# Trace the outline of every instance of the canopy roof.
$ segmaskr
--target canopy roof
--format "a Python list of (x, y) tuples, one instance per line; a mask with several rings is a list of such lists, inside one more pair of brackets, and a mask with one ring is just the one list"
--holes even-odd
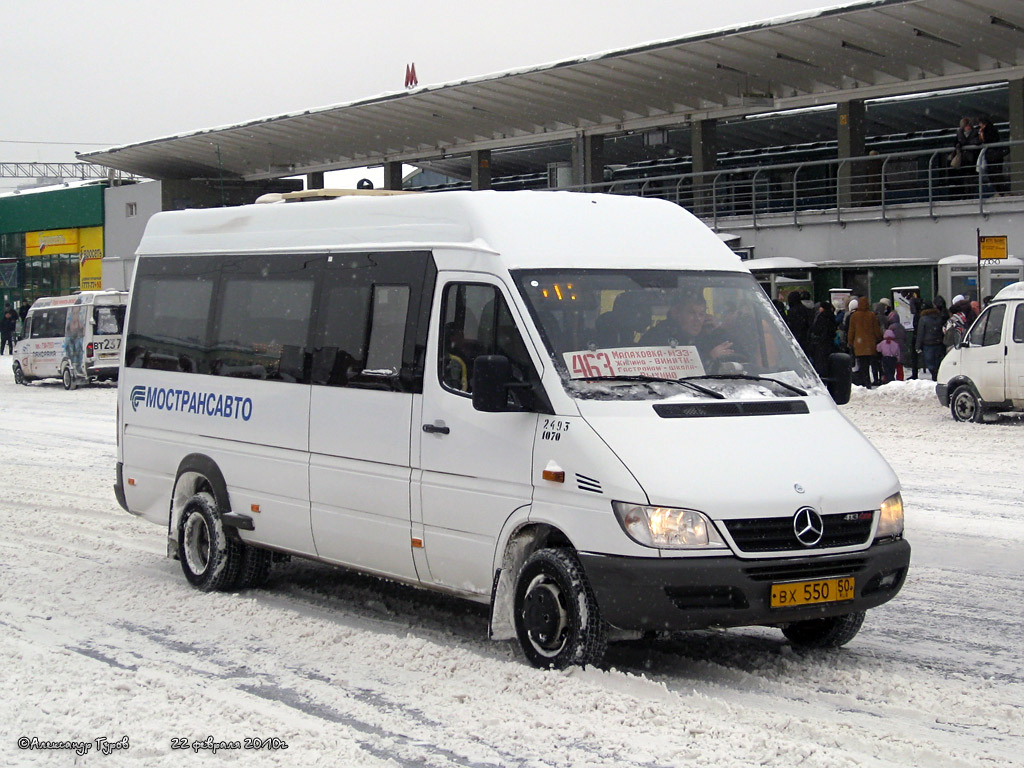
[(369, 98), (364, 100), (189, 133), (80, 155), (90, 162), (153, 178), (237, 177), (252, 180), (398, 161), (422, 165), (481, 149), (537, 148), (585, 134), (619, 136), (628, 132), (685, 126), (699, 119), (727, 119), (768, 112), (1007, 81), (1024, 77), (1024, 3), (1019, 0), (869, 0), (859, 3), (698, 34), (531, 68)]

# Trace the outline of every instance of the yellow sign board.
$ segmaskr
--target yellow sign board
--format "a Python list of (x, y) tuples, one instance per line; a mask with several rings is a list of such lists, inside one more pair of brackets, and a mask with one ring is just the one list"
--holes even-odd
[(26, 256), (40, 256), (60, 254), (79, 254), (79, 228), (30, 232), (25, 234)]
[(86, 227), (30, 232), (25, 235), (25, 247), (26, 257), (35, 257), (57, 255), (77, 255), (79, 263), (79, 276), (78, 287), (82, 290), (102, 290), (102, 260), (104, 253), (103, 227)]
[(85, 290), (102, 290), (103, 227), (98, 227), (80, 228), (80, 248), (78, 252), (80, 267), (80, 289)]
[(1008, 258), (1008, 253), (1007, 236), (979, 236), (978, 253), (981, 260), (991, 259), (996, 260), (1004, 260)]

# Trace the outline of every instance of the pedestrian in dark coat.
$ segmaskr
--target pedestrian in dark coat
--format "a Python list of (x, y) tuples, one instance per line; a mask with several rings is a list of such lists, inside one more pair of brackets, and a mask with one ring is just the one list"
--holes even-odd
[(823, 301), (818, 308), (809, 330), (812, 363), (819, 376), (826, 377), (829, 372), (829, 356), (837, 350), (836, 343), (837, 326), (835, 318), (835, 310), (830, 301)]
[(803, 350), (810, 356), (809, 333), (812, 318), (811, 313), (803, 303), (799, 291), (792, 291), (787, 298), (788, 307), (785, 320), (787, 324)]
[(9, 348), (11, 354), (13, 355), (13, 341), (15, 332), (17, 327), (18, 315), (11, 305), (7, 304), (4, 312), (0, 319), (0, 355), (2, 355), (5, 348)]
[(942, 359), (945, 353), (945, 347), (943, 343), (943, 323), (940, 312), (932, 306), (930, 302), (925, 302), (921, 312), (916, 340), (916, 347), (923, 360), (923, 366), (931, 375), (933, 380), (937, 380), (937, 372)]

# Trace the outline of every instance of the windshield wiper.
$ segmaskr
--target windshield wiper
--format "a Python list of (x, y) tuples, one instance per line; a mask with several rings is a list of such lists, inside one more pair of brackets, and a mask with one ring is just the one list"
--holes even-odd
[(725, 395), (721, 393), (695, 383), (687, 379), (675, 379), (658, 377), (635, 375), (627, 376), (607, 376), (585, 377), (578, 380), (591, 381), (619, 381), (643, 383), (647, 384), (656, 383), (669, 383), (682, 385), (713, 398), (718, 399), (725, 399)]
[(739, 380), (762, 381), (776, 384), (801, 396), (806, 396), (809, 394), (805, 390), (777, 379), (763, 376), (747, 374), (706, 374), (690, 378), (695, 378), (719, 380)]

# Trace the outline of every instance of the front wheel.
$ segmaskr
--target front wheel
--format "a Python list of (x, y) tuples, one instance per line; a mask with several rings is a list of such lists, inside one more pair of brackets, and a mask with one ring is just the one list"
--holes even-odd
[(864, 610), (840, 616), (794, 622), (783, 627), (782, 631), (784, 635), (793, 645), (808, 648), (838, 648), (850, 642), (860, 630), (866, 614)]
[(523, 565), (516, 583), (514, 606), (515, 627), (519, 642), (528, 661), (536, 667), (560, 669), (573, 665), (597, 664), (602, 658), (606, 647), (605, 626), (599, 614), (598, 606), (581, 565), (570, 551), (562, 549), (540, 549), (532, 554)]
[(14, 379), (15, 383), (21, 385), (27, 385), (27, 380), (26, 380), (22, 369), (19, 363), (15, 362), (13, 365), (13, 369)]
[(954, 392), (950, 402), (950, 408), (953, 419), (959, 422), (982, 422), (983, 410), (980, 400), (969, 385), (961, 385)]
[(194, 495), (187, 501), (178, 526), (178, 553), (184, 574), (191, 584), (202, 591), (230, 590), (237, 583), (242, 556), (240, 542), (227, 536), (216, 501), (211, 494), (203, 492)]

